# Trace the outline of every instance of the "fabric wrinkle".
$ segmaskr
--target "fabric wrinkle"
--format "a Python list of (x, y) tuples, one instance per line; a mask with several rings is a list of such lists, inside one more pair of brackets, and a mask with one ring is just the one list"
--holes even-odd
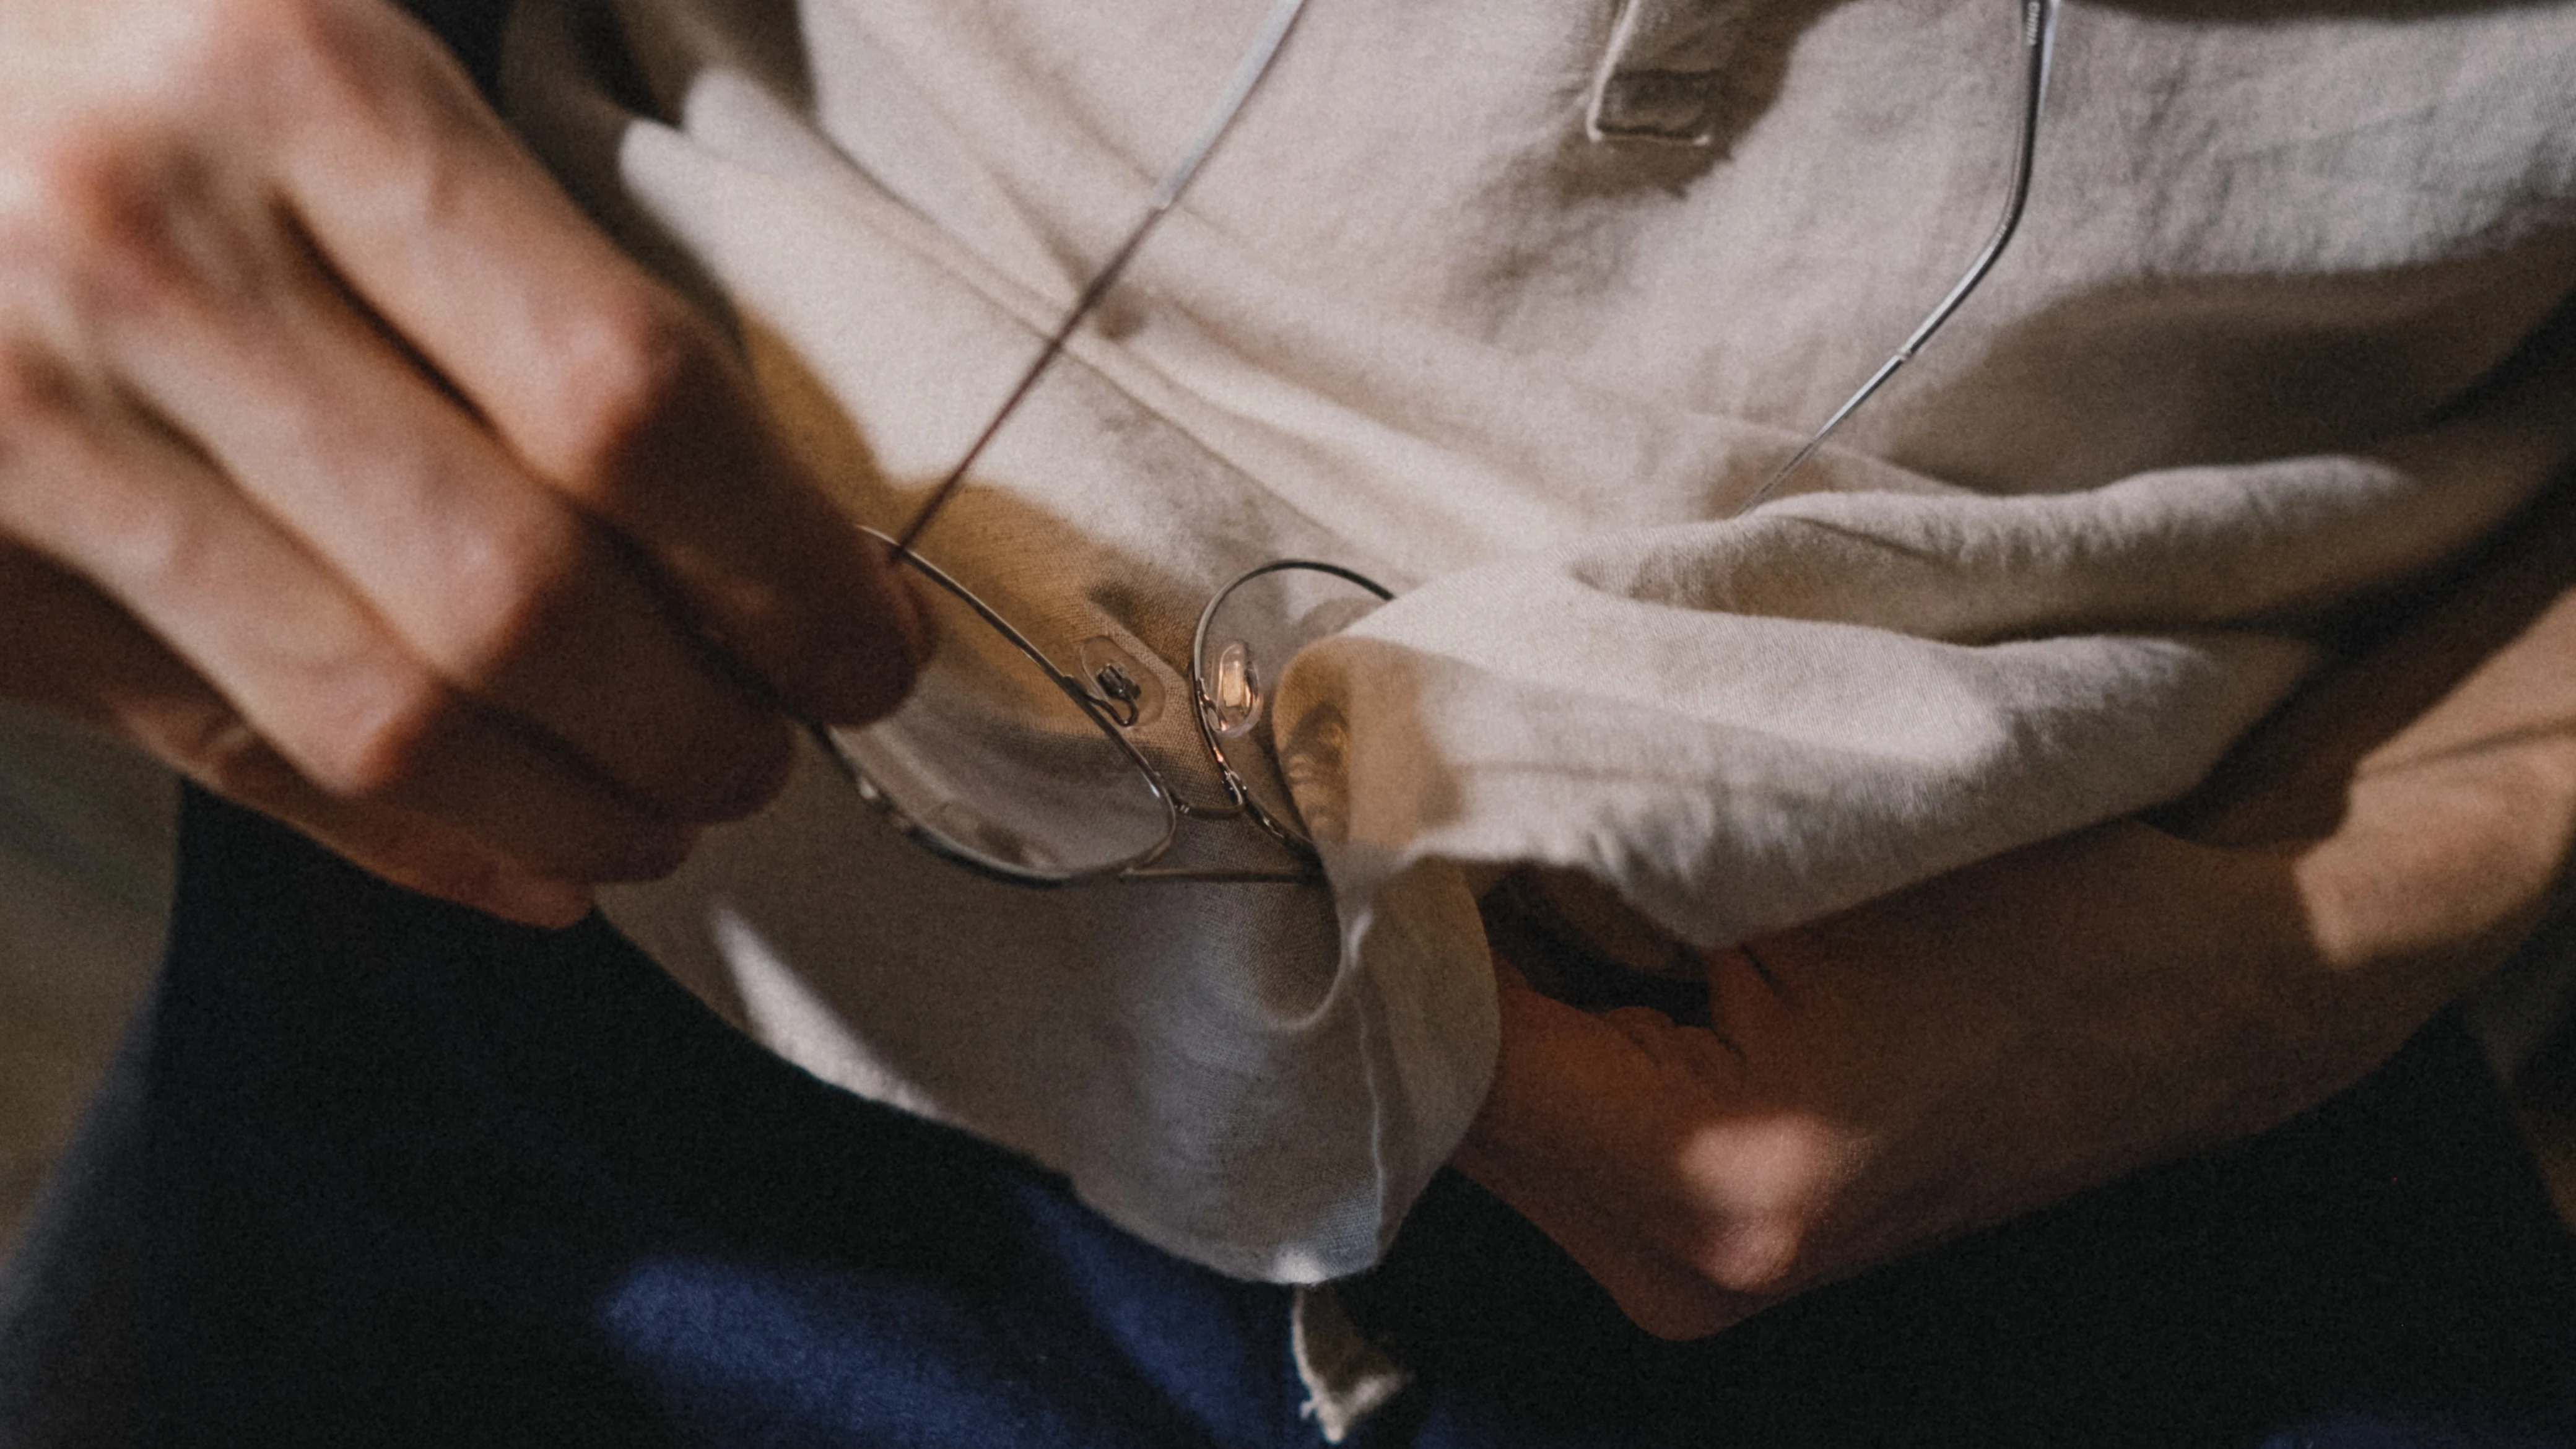
[[(665, 886), (620, 897), (639, 937), (659, 955), (711, 958), (706, 902), (733, 908), (835, 1022), (819, 1071), (1029, 1153), (1147, 1240), (1234, 1274), (1313, 1280), (1366, 1266), (1472, 1118), (1494, 1050), (1491, 984), (1468, 873), (1530, 865), (1586, 872), (1676, 939), (1715, 946), (2178, 794), (2314, 665), (2318, 626), (2447, 562), (2558, 474), (2570, 449), (2564, 376), (2472, 393), (2569, 292), (2576, 182), (2531, 158), (2576, 153), (2557, 78), (2576, 48), (2535, 42), (2567, 9), (2253, 22), (2086, 9), (2069, 25), (2026, 232), (1964, 314), (1786, 495), (1745, 519), (1733, 507), (1943, 288), (1992, 214), (2009, 128), (2009, 16), (1906, 0), (1806, 9), (1733, 0), (1643, 0), (1578, 16), (1539, 0), (1418, 7), (1317, 9), (1237, 135), (1129, 274), (1113, 329), (1086, 329), (925, 544), (1059, 643), (1096, 634), (1166, 645), (1221, 579), (1270, 557), (1324, 558), (1380, 577), (1400, 598), (1297, 660), (1276, 699), (1324, 835), (1332, 889), (1013, 896), (904, 858), (812, 777)], [(765, 359), (877, 470), (851, 501), (880, 522), (954, 459), (1203, 98), (1242, 17), (1155, 0), (1113, 17), (907, 2), (812, 7), (803, 95), (700, 52), (664, 64), (688, 102), (603, 151), (560, 132), (534, 139), (589, 194), (616, 194), (720, 290)], [(1610, 73), (1723, 77), (1746, 112), (1698, 147), (1587, 141), (1585, 82)], [(692, 0), (633, 0), (625, 23), (684, 36)], [(541, 88), (585, 85), (577, 57), (520, 72)], [(2299, 377), (2335, 379), (2335, 409), (2303, 404)]]

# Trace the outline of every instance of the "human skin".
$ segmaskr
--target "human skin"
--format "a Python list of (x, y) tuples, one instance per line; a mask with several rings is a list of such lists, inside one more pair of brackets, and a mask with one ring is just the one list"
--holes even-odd
[(591, 885), (667, 872), (707, 823), (748, 813), (784, 781), (795, 720), (860, 723), (899, 700), (924, 640), (907, 592), (775, 439), (734, 356), (708, 324), (616, 250), (509, 137), (438, 42), (382, 0), (0, 0), (0, 692), (119, 732), (211, 788), (279, 816), (393, 880), (527, 923), (566, 924), (588, 910)]
[(2565, 487), (2435, 609), (2312, 688), (2239, 750), (2200, 796), (2155, 822), (2122, 820), (1987, 861), (1812, 925), (1706, 955), (1709, 1025), (1687, 1025), (1642, 1007), (1589, 1015), (1541, 995), (1498, 959), (1503, 1031), (1495, 1081), (1455, 1163), (1553, 1236), (1646, 1330), (1675, 1339), (1710, 1334), (1806, 1289), (2123, 1175), (2275, 1125), (2357, 1081), (2566, 902), (2576, 829), (2576, 487)]

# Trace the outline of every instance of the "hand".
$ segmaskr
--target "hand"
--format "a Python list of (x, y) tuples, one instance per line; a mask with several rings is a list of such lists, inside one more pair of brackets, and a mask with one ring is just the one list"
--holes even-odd
[(1503, 1031), (1494, 1083), (1456, 1163), (1548, 1232), (1647, 1330), (1675, 1338), (1714, 1332), (1786, 1296), (2119, 1176), (2280, 1122), (2359, 1079), (2453, 996), (2494, 967), (2566, 892), (2576, 813), (2576, 495), (2537, 518), (2444, 607), (2362, 662), (2331, 675), (2240, 752), (2209, 793), (2168, 822), (2196, 839), (2134, 821), (2115, 823), (1983, 863), (1828, 920), (1707, 956), (1708, 1026), (1633, 1008), (1592, 1016), (1537, 994), (1499, 962)]
[(1502, 1048), (1489, 1098), (1455, 1162), (1550, 1234), (1648, 1331), (1676, 1339), (1713, 1332), (1788, 1296), (1900, 1254), (2034, 1208), (2135, 1167), (2269, 1125), (2325, 1091), (2326, 1062), (2242, 1051), (2252, 1043), (2290, 1041), (2301, 1003), (2263, 963), (2295, 954), (2296, 918), (2266, 897), (2277, 871), (2125, 824), (2035, 847), (1815, 925), (1707, 956), (1708, 1025), (1681, 1024), (1643, 1007), (1590, 1015), (1536, 993), (1502, 967)]
[(676, 865), (704, 824), (755, 809), (782, 781), (792, 744), (786, 716), (852, 723), (885, 711), (907, 687), (921, 625), (879, 556), (789, 460), (720, 337), (594, 230), (506, 134), (435, 41), (382, 0), (0, 0), (0, 691), (117, 729), (208, 786), (282, 817), (391, 879), (525, 921), (562, 924), (586, 911), (592, 883), (654, 875)]

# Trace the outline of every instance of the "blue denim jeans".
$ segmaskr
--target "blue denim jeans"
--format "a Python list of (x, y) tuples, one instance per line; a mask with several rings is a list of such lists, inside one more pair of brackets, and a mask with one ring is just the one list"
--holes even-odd
[[(0, 1444), (533, 1445), (1269, 1446), (1319, 1443), (1290, 1354), (1288, 1290), (1232, 1281), (1158, 1253), (1098, 1219), (1030, 1163), (834, 1090), (742, 1039), (599, 921), (557, 934), (505, 927), (383, 885), (258, 818), (199, 797), (188, 802), (180, 902), (165, 975), (72, 1162), (0, 1292)], [(2154, 1171), (1786, 1305), (1716, 1338), (1676, 1346), (1641, 1335), (1542, 1236), (1462, 1180), (1443, 1180), (1413, 1215), (1387, 1264), (1340, 1290), (1351, 1317), (1415, 1373), (1413, 1384), (1347, 1442), (1437, 1446), (2025, 1444), (2491, 1446), (2563, 1444), (2576, 1394), (2576, 1263), (2473, 1047), (2445, 1021), (2355, 1091), (2265, 1137)]]

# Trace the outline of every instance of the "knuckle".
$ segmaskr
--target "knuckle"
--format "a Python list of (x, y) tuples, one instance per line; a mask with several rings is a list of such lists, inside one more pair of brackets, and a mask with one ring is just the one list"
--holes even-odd
[(551, 447), (553, 470), (584, 491), (611, 489), (695, 392), (713, 381), (715, 351), (702, 326), (679, 307), (639, 290), (599, 306), (567, 330), (558, 347), (556, 430)]
[(266, 160), (279, 160), (278, 144), (299, 137), (347, 147), (401, 110), (399, 98), (415, 92), (421, 73), (442, 59), (440, 48), (392, 7), (368, 0), (192, 0), (157, 35), (153, 96), (171, 113), (228, 128), (230, 140), (261, 145)]
[(441, 740), (454, 728), (466, 706), (461, 698), (431, 675), (410, 673), (369, 689), (356, 690), (300, 754), (305, 773), (318, 786), (337, 797), (366, 802), (396, 801), (418, 792)]
[(350, 7), (342, 0), (219, 0), (232, 11), (232, 32), (251, 36), (267, 53), (332, 61), (345, 57), (350, 36)]
[(196, 11), (200, 21), (183, 47), (183, 58), (206, 71), (208, 80), (228, 76), (235, 84), (246, 74), (257, 77), (264, 97), (292, 101), (312, 95), (314, 87), (341, 81), (354, 61), (352, 14), (343, 0), (202, 0)]
[(1763, 1300), (1783, 1298), (1796, 1292), (1813, 1277), (1808, 1258), (1811, 1239), (1804, 1223), (1793, 1217), (1774, 1214), (1745, 1223), (1703, 1252), (1700, 1267), (1710, 1282), (1727, 1293)]
[(590, 594), (591, 552), (574, 524), (557, 518), (538, 517), (513, 528), (484, 534), (453, 549), (446, 586), (451, 635), (445, 667), (468, 690), (487, 690), (531, 662), (557, 656), (574, 635)]
[(0, 275), (8, 278), (13, 321), (62, 333), (79, 332), (98, 318), (151, 312), (197, 290), (199, 268), (191, 263), (188, 236), (206, 243), (205, 228), (190, 226), (184, 214), (204, 209), (206, 178), (182, 151), (128, 131), (102, 128), (23, 140), (0, 165)]
[(1846, 1247), (1851, 1199), (1848, 1145), (1829, 1129), (1795, 1118), (1737, 1130), (1723, 1143), (1723, 1151), (1699, 1159), (1694, 1167), (1704, 1187), (1722, 1181), (1725, 1210), (1688, 1216), (1664, 1235), (1671, 1253), (1720, 1290), (1762, 1300), (1789, 1296), (1821, 1280), (1831, 1255)]
[(133, 147), (108, 128), (72, 122), (31, 134), (21, 131), (0, 156), (0, 239), (14, 268), (58, 264), (91, 243), (127, 229), (138, 192)]

